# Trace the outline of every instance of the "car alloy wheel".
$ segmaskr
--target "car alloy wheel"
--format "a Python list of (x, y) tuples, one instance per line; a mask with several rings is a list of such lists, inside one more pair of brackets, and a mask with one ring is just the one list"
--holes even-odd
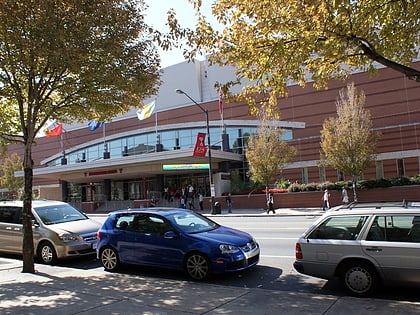
[(113, 248), (109, 247), (106, 247), (100, 251), (100, 260), (104, 268), (108, 271), (114, 271), (118, 269), (120, 263), (119, 262), (118, 254), (117, 253)]
[(203, 255), (198, 253), (194, 253), (190, 255), (189, 255), (187, 259), (186, 260), (186, 270), (188, 274), (192, 279), (197, 280), (202, 280), (206, 278), (207, 278), (210, 273), (210, 265), (207, 258)]
[(42, 263), (52, 265), (56, 263), (57, 257), (56, 252), (52, 244), (48, 242), (43, 242), (39, 245), (38, 250), (38, 257), (41, 261)]
[(343, 280), (344, 285), (350, 294), (357, 296), (367, 296), (374, 292), (377, 286), (378, 280), (376, 273), (373, 267), (368, 264), (364, 262), (356, 262), (349, 264), (345, 267), (342, 280)]

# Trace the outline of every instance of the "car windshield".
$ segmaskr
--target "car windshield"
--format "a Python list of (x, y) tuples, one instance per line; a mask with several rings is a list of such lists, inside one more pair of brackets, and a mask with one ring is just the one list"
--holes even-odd
[(189, 234), (210, 231), (220, 226), (215, 222), (205, 217), (195, 213), (191, 212), (185, 212), (183, 213), (177, 213), (172, 215), (167, 219), (170, 219), (178, 228), (184, 232)]
[(34, 209), (38, 216), (42, 221), (46, 225), (82, 220), (89, 219), (85, 215), (78, 210), (67, 204), (61, 205), (54, 205), (50, 206), (40, 207)]

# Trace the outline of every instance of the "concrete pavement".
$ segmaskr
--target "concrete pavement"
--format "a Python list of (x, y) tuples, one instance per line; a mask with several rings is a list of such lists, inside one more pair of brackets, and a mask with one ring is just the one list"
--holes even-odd
[[(360, 299), (347, 296), (324, 295), (289, 291), (280, 291), (222, 285), (184, 280), (165, 279), (124, 273), (109, 273), (100, 268), (87, 269), (35, 264), (36, 273), (32, 274), (22, 273), (22, 260), (0, 257), (0, 315), (17, 314), (44, 315), (53, 314), (67, 315), (86, 314), (122, 314), (126, 315), (137, 314), (154, 314), (158, 315), (171, 314), (250, 314), (254, 315), (267, 314), (323, 314), (327, 315), (338, 314), (420, 314), (420, 302), (377, 299)], [(279, 209), (275, 215), (320, 215), (319, 210)], [(241, 209), (235, 210), (231, 215), (224, 212), (220, 215), (237, 216), (268, 215), (262, 211)]]
[(24, 314), (39, 315), (58, 314), (62, 315), (89, 314), (122, 314), (126, 315), (137, 314), (251, 314), (255, 315), (266, 314), (370, 314), (420, 314), (420, 303), (390, 300), (372, 299), (360, 299), (346, 296), (318, 295), (306, 293), (233, 287), (190, 281), (183, 281), (150, 277), (120, 273), (108, 273), (101, 268), (89, 269), (88, 270), (36, 264), (36, 274), (21, 273), (22, 261), (0, 257), (0, 314)]

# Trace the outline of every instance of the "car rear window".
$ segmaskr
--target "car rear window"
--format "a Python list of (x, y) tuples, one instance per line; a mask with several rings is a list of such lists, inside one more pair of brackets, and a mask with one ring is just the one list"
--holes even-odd
[(348, 240), (355, 240), (358, 236), (360, 232), (368, 217), (362, 215), (358, 216), (354, 215), (355, 216), (330, 217), (325, 220), (310, 233), (307, 238), (312, 239), (325, 239)]
[(20, 218), (21, 208), (19, 207), (0, 207), (0, 222), (7, 223), (17, 224), (21, 223), (21, 216)]

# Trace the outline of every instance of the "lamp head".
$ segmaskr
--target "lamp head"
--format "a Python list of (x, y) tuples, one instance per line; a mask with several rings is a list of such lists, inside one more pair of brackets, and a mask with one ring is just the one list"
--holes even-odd
[(180, 89), (176, 89), (175, 92), (179, 94), (185, 94), (185, 92)]

